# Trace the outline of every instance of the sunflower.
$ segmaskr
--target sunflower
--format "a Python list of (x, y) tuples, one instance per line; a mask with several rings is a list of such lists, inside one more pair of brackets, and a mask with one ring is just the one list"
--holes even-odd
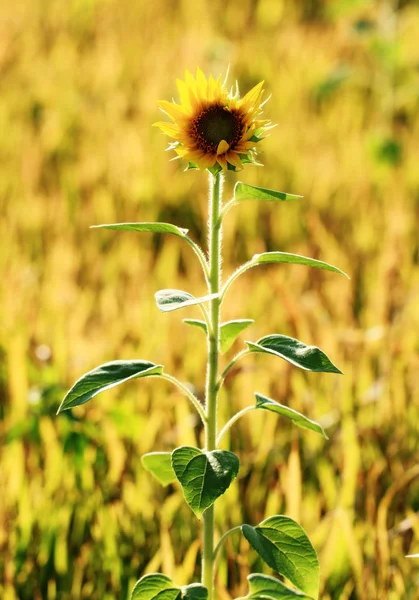
[(256, 163), (256, 145), (265, 135), (266, 131), (272, 127), (269, 121), (259, 119), (262, 109), (263, 82), (259, 83), (241, 99), (237, 84), (235, 90), (227, 91), (225, 83), (221, 83), (221, 77), (215, 80), (211, 74), (208, 80), (198, 67), (195, 78), (186, 70), (185, 80), (176, 80), (181, 104), (162, 100), (158, 102), (160, 109), (171, 118), (173, 122), (158, 122), (154, 124), (175, 141), (167, 148), (176, 152), (179, 158), (186, 159), (189, 168), (209, 169), (212, 173), (222, 170), (241, 170), (244, 163)]

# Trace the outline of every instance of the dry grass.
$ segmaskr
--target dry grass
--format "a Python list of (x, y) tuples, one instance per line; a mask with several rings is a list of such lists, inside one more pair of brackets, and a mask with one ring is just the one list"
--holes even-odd
[[(140, 456), (147, 451), (199, 443), (200, 432), (186, 402), (175, 390), (157, 381), (131, 384), (97, 398), (84, 407), (56, 418), (55, 412), (66, 388), (85, 371), (113, 358), (143, 358), (158, 362), (202, 393), (205, 353), (200, 332), (182, 324), (182, 318), (197, 313), (160, 315), (154, 305), (153, 293), (163, 287), (176, 287), (199, 293), (204, 289), (196, 259), (176, 239), (88, 230), (92, 223), (137, 220), (165, 220), (190, 229), (193, 238), (205, 244), (206, 180), (193, 171), (186, 174), (164, 154), (165, 139), (149, 126), (157, 117), (155, 100), (175, 95), (174, 77), (199, 64), (206, 71), (222, 72), (229, 62), (244, 91), (263, 77), (273, 96), (266, 110), (278, 126), (264, 145), (264, 169), (247, 169), (240, 177), (247, 182), (305, 195), (303, 202), (280, 206), (245, 203), (226, 219), (224, 268), (226, 273), (258, 251), (283, 249), (327, 260), (351, 274), (350, 283), (335, 275), (289, 266), (255, 269), (239, 280), (228, 296), (223, 317), (254, 318), (256, 322), (242, 340), (280, 331), (322, 347), (346, 376), (305, 374), (269, 358), (247, 359), (223, 392), (220, 419), (251, 403), (254, 389), (303, 411), (328, 427), (329, 443), (310, 433), (304, 434), (269, 414), (243, 418), (224, 444), (238, 451), (242, 464), (239, 479), (222, 499), (217, 515), (220, 530), (246, 521), (253, 524), (270, 514), (283, 511), (301, 521), (319, 552), (322, 569), (322, 600), (415, 600), (419, 583), (419, 563), (404, 556), (419, 551), (419, 382), (419, 294), (418, 43), (419, 10), (415, 2), (402, 1), (393, 26), (388, 14), (391, 2), (284, 2), (279, 0), (185, 1), (72, 0), (64, 3), (47, 0), (4, 2), (0, 9), (1, 236), (0, 427), (0, 596), (5, 600), (124, 599), (139, 574), (161, 569), (182, 585), (197, 576), (199, 562), (198, 525), (177, 488), (162, 491), (141, 468)], [(218, 568), (219, 599), (245, 595), (248, 570), (263, 568), (243, 540), (232, 538)], [(375, 29), (363, 31), (359, 20), (374, 20)]]

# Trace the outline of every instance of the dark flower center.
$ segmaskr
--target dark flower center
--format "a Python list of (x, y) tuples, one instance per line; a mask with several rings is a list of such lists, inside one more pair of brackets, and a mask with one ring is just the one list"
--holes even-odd
[(243, 123), (241, 115), (235, 111), (231, 111), (220, 105), (215, 105), (203, 110), (191, 121), (190, 134), (200, 150), (209, 153), (215, 153), (220, 142), (224, 139), (232, 149), (241, 139), (243, 132)]

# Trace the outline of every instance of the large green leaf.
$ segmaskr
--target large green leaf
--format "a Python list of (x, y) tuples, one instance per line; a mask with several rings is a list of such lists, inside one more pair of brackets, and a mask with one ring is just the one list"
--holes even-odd
[(90, 228), (97, 228), (115, 230), (120, 230), (141, 232), (164, 233), (174, 234), (180, 237), (185, 238), (188, 231), (187, 229), (180, 228), (172, 224), (155, 222), (145, 222), (133, 223), (128, 223), (102, 224), (93, 226)]
[(246, 319), (241, 319), (239, 320), (234, 320), (226, 322), (221, 324), (220, 329), (220, 342), (221, 352), (224, 353), (230, 349), (234, 342), (241, 332), (249, 326), (254, 323), (254, 320)]
[(308, 371), (317, 372), (321, 372), (342, 373), (329, 359), (324, 352), (315, 346), (308, 346), (300, 341), (290, 337), (278, 334), (262, 337), (255, 343), (247, 341), (246, 343), (251, 352), (260, 353), (266, 353), (274, 355), (284, 359), (294, 365)]
[(62, 402), (56, 414), (68, 409), (85, 403), (98, 394), (115, 386), (130, 380), (155, 375), (160, 375), (163, 370), (163, 366), (148, 361), (138, 360), (125, 361), (121, 360), (117, 360), (103, 364), (84, 375), (76, 382), (68, 392)]
[(182, 598), (185, 600), (208, 600), (208, 591), (206, 587), (201, 584), (197, 583), (193, 583), (182, 587)]
[(299, 195), (295, 195), (273, 190), (254, 186), (240, 182), (237, 182), (234, 190), (234, 201), (251, 200), (283, 201), (292, 200), (303, 197)]
[(181, 596), (181, 589), (173, 583), (173, 581), (168, 577), (162, 574), (156, 573), (143, 576), (135, 585), (130, 596), (130, 600), (180, 600)]
[(262, 574), (252, 574), (247, 577), (249, 584), (249, 594), (246, 599), (253, 600), (299, 600), (311, 600), (311, 597), (301, 592), (290, 588), (274, 577)]
[(141, 461), (145, 469), (147, 469), (164, 487), (174, 482), (177, 479), (172, 467), (171, 460), (171, 452), (151, 452), (142, 456)]
[(190, 294), (181, 290), (171, 289), (159, 290), (155, 295), (156, 302), (159, 309), (163, 312), (168, 312), (188, 306), (200, 304), (211, 300), (218, 297), (220, 294), (213, 294), (198, 298), (197, 298)]
[(276, 251), (274, 252), (268, 252), (254, 255), (251, 260), (247, 264), (249, 268), (261, 264), (276, 263), (299, 264), (322, 269), (338, 273), (348, 277), (348, 275), (338, 268), (325, 262), (310, 258), (295, 254)]
[(217, 450), (210, 452), (202, 451), (197, 448), (185, 446), (175, 449), (172, 453), (172, 467), (182, 487), (185, 499), (188, 504), (195, 514), (200, 517), (204, 511), (214, 503), (216, 499), (224, 493), (238, 474), (239, 466), (239, 459), (235, 454), (229, 451)]
[(317, 423), (291, 408), (283, 405), (273, 400), (258, 393), (255, 393), (256, 399), (256, 407), (262, 409), (268, 410), (278, 414), (287, 418), (294, 422), (299, 427), (311, 430), (322, 435), (324, 438), (329, 439), (328, 438), (322, 427)]
[(288, 579), (299, 589), (312, 598), (318, 599), (319, 583), (319, 564), (316, 552), (302, 527), (289, 517), (279, 515), (270, 517), (255, 527), (248, 525), (242, 525), (242, 532), (250, 544), (267, 564), (278, 573)]

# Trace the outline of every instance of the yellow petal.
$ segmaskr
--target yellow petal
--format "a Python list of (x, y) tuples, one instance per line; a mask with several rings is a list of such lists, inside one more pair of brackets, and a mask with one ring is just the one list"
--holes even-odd
[(176, 82), (178, 90), (181, 103), (184, 107), (186, 109), (190, 111), (192, 107), (191, 106), (189, 98), (189, 89), (185, 82), (177, 78)]
[(188, 87), (189, 87), (190, 93), (189, 95), (191, 96), (191, 92), (196, 99), (198, 95), (197, 90), (197, 85), (195, 80), (191, 73), (187, 70), (185, 72), (185, 82)]
[(161, 110), (165, 113), (171, 118), (176, 121), (180, 117), (185, 117), (187, 113), (183, 107), (178, 105), (178, 104), (167, 101), (162, 100), (157, 102), (157, 103)]
[(199, 98), (204, 99), (207, 97), (207, 81), (205, 76), (201, 69), (198, 66), (196, 73), (197, 88), (198, 96)]
[(230, 146), (229, 145), (225, 140), (221, 140), (218, 145), (216, 154), (218, 156), (228, 151)]
[(227, 170), (228, 168), (227, 161), (225, 157), (226, 156), (217, 156), (217, 161), (219, 165), (224, 169), (222, 170)]
[(178, 138), (180, 132), (178, 126), (174, 124), (165, 122), (157, 122), (153, 124), (153, 126), (158, 127), (167, 135), (174, 138)]
[(261, 81), (244, 96), (240, 103), (243, 109), (246, 111), (257, 104), (263, 91), (264, 81)]
[(242, 170), (243, 168), (241, 161), (237, 154), (235, 152), (231, 152), (225, 155), (228, 162), (234, 166), (239, 170)]

